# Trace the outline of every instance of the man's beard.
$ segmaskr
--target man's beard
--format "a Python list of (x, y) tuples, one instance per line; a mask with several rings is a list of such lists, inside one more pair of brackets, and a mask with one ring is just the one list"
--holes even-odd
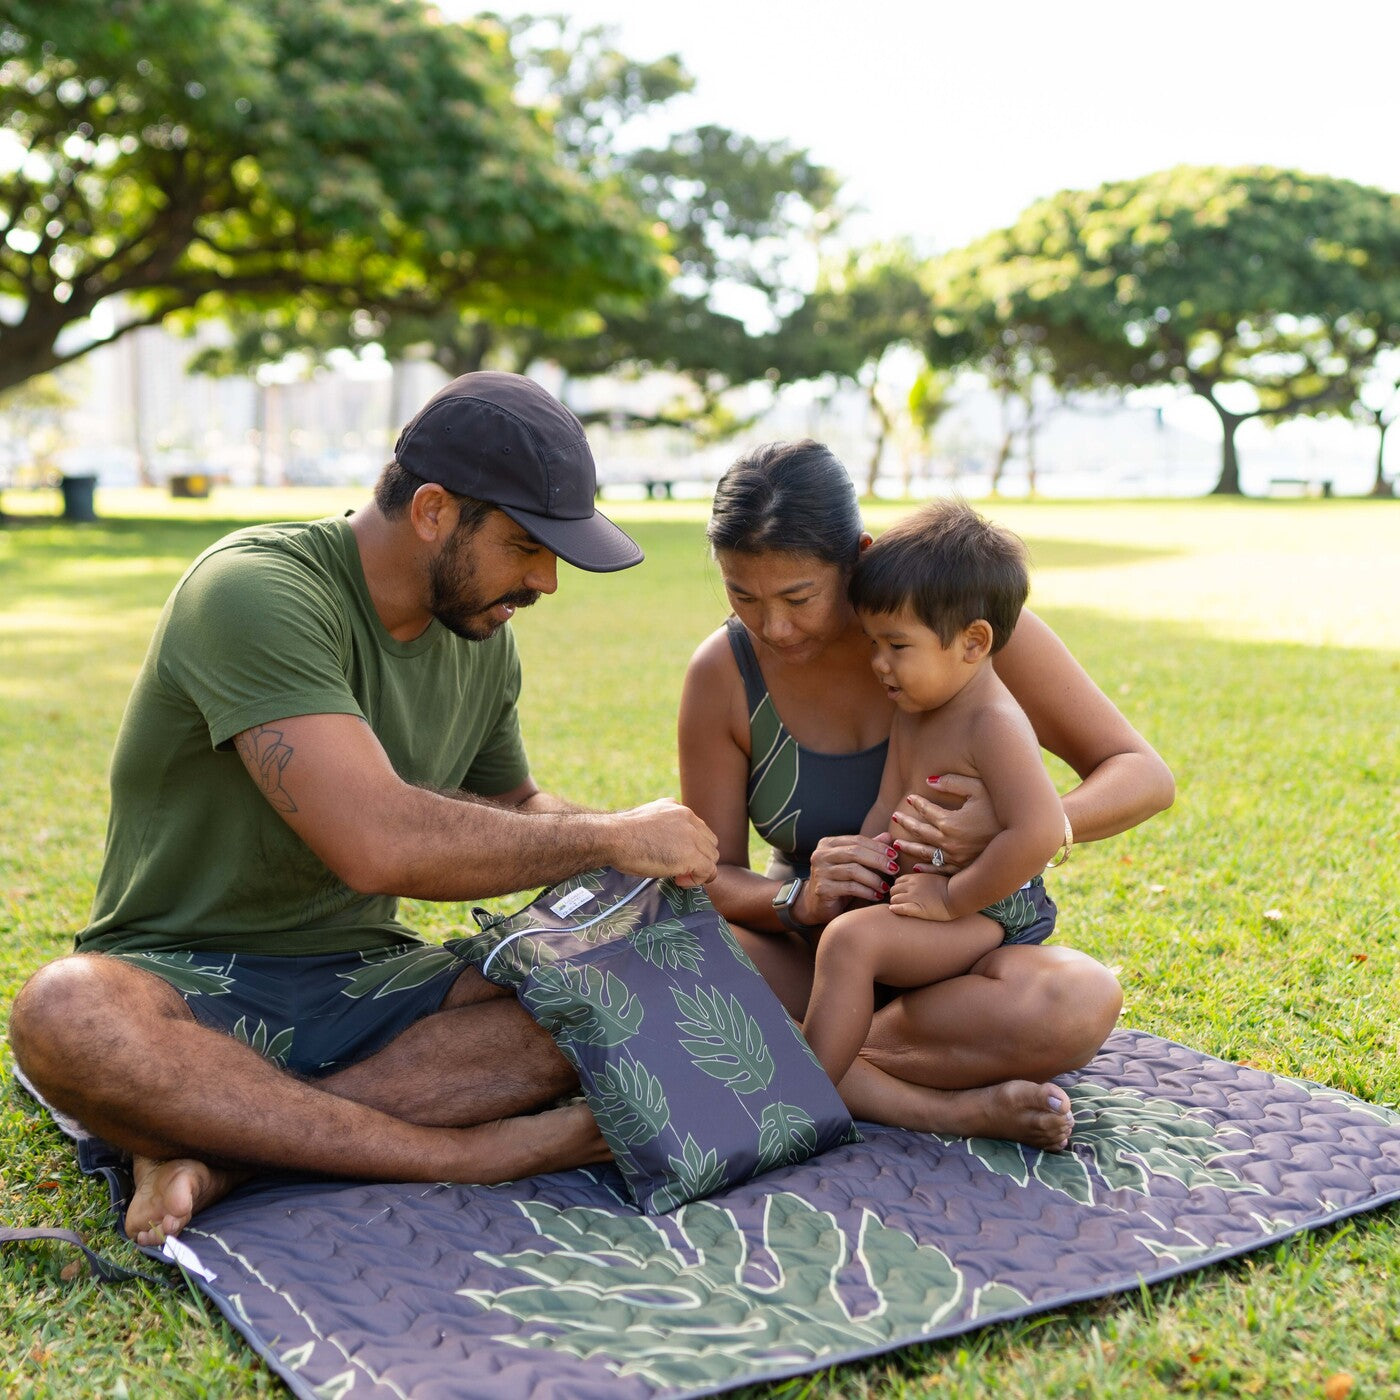
[(487, 640), (498, 631), (502, 623), (488, 616), (489, 610), (503, 604), (519, 608), (533, 605), (541, 595), (535, 591), (523, 588), (488, 600), (475, 587), (476, 568), (471, 557), (469, 541), (475, 529), (464, 530), (460, 524), (455, 530), (446, 547), (431, 563), (429, 577), (429, 610), (437, 621), (457, 636), (474, 641)]

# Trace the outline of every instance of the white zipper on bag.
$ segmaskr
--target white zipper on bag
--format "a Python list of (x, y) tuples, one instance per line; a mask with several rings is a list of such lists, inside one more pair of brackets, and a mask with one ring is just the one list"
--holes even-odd
[(481, 966), (482, 975), (486, 976), (492, 963), (501, 951), (516, 939), (530, 934), (551, 932), (576, 934), (586, 930), (606, 918), (656, 881), (656, 877), (647, 877), (608, 907), (581, 924), (555, 929), (543, 927), (518, 930), (505, 938), (496, 946)]

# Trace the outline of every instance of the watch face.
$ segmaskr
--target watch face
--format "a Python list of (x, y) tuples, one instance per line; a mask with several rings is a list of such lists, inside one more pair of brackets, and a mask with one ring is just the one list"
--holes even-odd
[(801, 885), (801, 880), (796, 878), (782, 884), (773, 898), (772, 903), (775, 908), (785, 908), (794, 903)]

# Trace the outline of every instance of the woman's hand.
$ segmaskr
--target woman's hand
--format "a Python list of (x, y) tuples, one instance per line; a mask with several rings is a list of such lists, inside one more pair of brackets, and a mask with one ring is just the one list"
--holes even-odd
[[(949, 874), (970, 864), (1002, 829), (983, 783), (975, 777), (948, 774), (931, 783), (932, 789), (942, 796), (963, 799), (957, 809), (943, 807), (921, 794), (909, 794), (899, 805), (891, 818), (900, 851), (916, 862), (915, 869), (921, 871), (933, 870)], [(937, 862), (934, 850), (941, 850), (944, 860)]]
[(797, 921), (817, 925), (824, 924), (844, 910), (851, 899), (873, 902), (882, 898), (898, 871), (897, 855), (885, 833), (872, 837), (849, 835), (823, 838), (812, 852), (810, 876), (804, 885), (793, 912)]

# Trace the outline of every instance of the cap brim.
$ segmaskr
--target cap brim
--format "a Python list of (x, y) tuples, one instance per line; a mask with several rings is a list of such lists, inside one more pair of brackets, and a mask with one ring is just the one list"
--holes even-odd
[(559, 519), (545, 516), (512, 506), (497, 505), (498, 508), (559, 557), (578, 568), (593, 572), (615, 572), (634, 566), (644, 559), (643, 551), (633, 540), (610, 520), (597, 511), (583, 519)]

